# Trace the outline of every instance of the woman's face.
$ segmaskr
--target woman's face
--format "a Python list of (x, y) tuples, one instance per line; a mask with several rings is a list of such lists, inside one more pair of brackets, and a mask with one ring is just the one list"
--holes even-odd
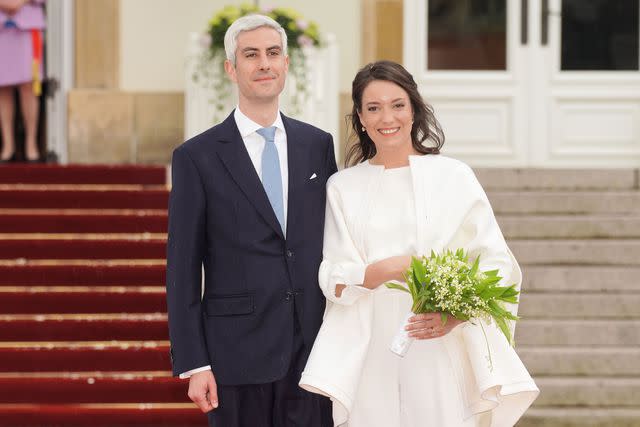
[(360, 120), (376, 147), (378, 153), (390, 150), (412, 150), (411, 133), (413, 118), (413, 110), (407, 92), (395, 83), (383, 80), (374, 80), (365, 87), (362, 97), (362, 110), (359, 114)]

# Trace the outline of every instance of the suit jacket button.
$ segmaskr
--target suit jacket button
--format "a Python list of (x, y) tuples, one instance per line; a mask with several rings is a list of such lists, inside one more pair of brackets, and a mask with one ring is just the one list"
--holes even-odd
[(286, 256), (289, 258), (293, 257), (294, 253), (290, 250), (287, 250), (286, 252)]

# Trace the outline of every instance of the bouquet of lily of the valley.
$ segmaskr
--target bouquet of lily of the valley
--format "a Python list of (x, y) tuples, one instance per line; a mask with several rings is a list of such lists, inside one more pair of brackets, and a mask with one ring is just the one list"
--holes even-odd
[[(448, 250), (439, 255), (432, 251), (429, 257), (413, 258), (411, 264), (404, 274), (406, 286), (395, 283), (386, 283), (387, 287), (410, 293), (413, 299), (412, 312), (407, 316), (407, 320), (414, 314), (440, 312), (442, 324), (446, 324), (449, 315), (463, 321), (472, 321), (476, 319), (482, 319), (488, 322), (494, 321), (512, 346), (513, 338), (508, 322), (520, 319), (505, 308), (505, 303), (517, 304), (519, 292), (515, 285), (505, 286), (498, 285), (502, 278), (498, 274), (498, 270), (480, 271), (479, 266), (480, 259), (479, 255), (471, 265), (467, 254), (462, 248), (454, 251)], [(412, 341), (405, 330), (403, 323), (391, 346), (391, 350), (403, 357)]]

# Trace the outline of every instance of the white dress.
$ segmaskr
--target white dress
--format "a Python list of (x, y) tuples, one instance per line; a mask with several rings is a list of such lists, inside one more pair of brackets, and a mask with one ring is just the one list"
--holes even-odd
[[(464, 421), (463, 410), (450, 360), (441, 339), (421, 340), (414, 341), (406, 356), (402, 359), (390, 351), (389, 346), (393, 336), (411, 308), (411, 300), (409, 294), (382, 286), (373, 296), (373, 312), (372, 335), (357, 393), (348, 422), (348, 427), (422, 427), (427, 426), (450, 427), (476, 426), (475, 417)], [(392, 256), (417, 254), (416, 221), (410, 167), (385, 169), (377, 190), (373, 194), (371, 213), (363, 227), (365, 236), (364, 245), (367, 257), (372, 262)], [(394, 214), (390, 217), (388, 213), (391, 208)]]
[[(410, 167), (387, 170), (365, 162), (337, 173), (328, 181), (323, 260), (319, 275), (320, 285), (328, 301), (324, 319), (300, 382), (302, 388), (331, 397), (333, 402), (335, 425), (353, 427), (512, 427), (540, 392), (517, 355), (494, 325), (485, 325), (486, 337), (479, 327), (466, 322), (441, 338), (415, 341), (403, 359), (389, 351), (390, 341), (410, 308), (411, 302), (408, 294), (381, 286), (373, 291), (361, 287), (367, 265), (389, 256), (419, 254), (464, 247), (472, 258), (481, 253), (481, 269), (499, 269), (506, 283), (521, 283), (520, 269), (505, 243), (485, 194), (469, 167), (458, 161), (441, 156), (410, 156)], [(339, 298), (334, 295), (336, 282), (348, 285)]]

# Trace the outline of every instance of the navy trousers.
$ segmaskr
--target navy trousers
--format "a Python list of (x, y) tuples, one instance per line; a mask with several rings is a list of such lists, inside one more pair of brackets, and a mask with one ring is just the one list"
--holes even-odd
[(209, 427), (333, 427), (332, 409), (330, 400), (326, 397), (303, 390), (298, 385), (304, 365), (303, 339), (301, 334), (298, 320), (296, 315), (293, 352), (290, 368), (286, 376), (280, 380), (271, 383), (233, 386), (218, 386), (219, 407), (208, 413)]

